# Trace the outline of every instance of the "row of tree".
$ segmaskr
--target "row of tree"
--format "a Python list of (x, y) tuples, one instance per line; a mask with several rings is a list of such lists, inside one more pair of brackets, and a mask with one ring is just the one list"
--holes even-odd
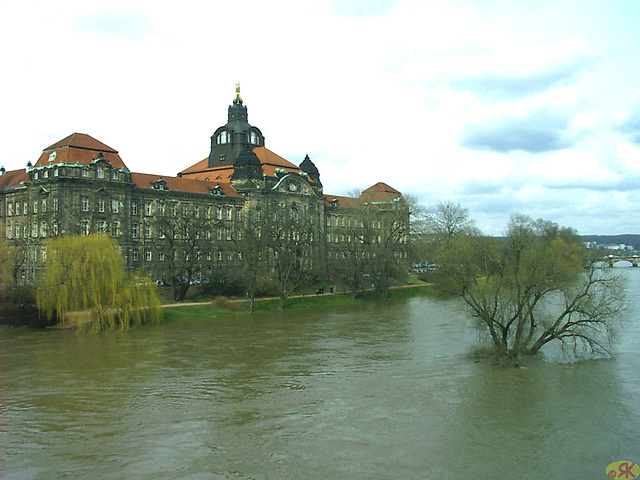
[[(276, 282), (280, 309), (291, 294), (306, 284), (322, 285), (334, 281), (346, 286), (354, 298), (371, 285), (382, 297), (386, 297), (389, 287), (396, 279), (406, 276), (408, 240), (407, 225), (392, 212), (382, 216), (379, 211), (366, 208), (350, 216), (351, 225), (341, 237), (341, 242), (326, 243), (318, 220), (293, 208), (281, 208), (275, 203), (245, 210), (242, 219), (225, 228), (225, 235), (234, 260), (222, 263), (224, 269), (213, 274), (240, 279), (252, 311), (261, 278), (270, 278)], [(180, 217), (162, 216), (155, 219), (154, 228), (159, 235), (152, 245), (165, 261), (166, 275), (173, 288), (176, 302), (184, 299), (192, 280), (205, 267), (221, 263), (204, 261), (205, 252), (210, 251), (215, 229), (221, 228), (209, 220), (186, 214)]]

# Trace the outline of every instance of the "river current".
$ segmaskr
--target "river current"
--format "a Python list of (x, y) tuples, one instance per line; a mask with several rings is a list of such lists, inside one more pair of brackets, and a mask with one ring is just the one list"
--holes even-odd
[(345, 311), (290, 312), (234, 318), (173, 321), (153, 327), (93, 335), (77, 335), (71, 331), (0, 330), (0, 479), (192, 479), (606, 479), (605, 466), (616, 460), (640, 461), (640, 371), (637, 353), (640, 336), (640, 268), (621, 271), (627, 280), (630, 308), (614, 339), (614, 358), (571, 362), (553, 349), (523, 364), (525, 368), (499, 367), (469, 355), (480, 338), (460, 301), (423, 298), (363, 306)]

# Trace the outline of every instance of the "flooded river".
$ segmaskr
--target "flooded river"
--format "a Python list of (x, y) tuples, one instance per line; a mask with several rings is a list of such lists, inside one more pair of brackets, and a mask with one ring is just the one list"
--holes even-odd
[(526, 368), (501, 368), (468, 356), (479, 337), (459, 301), (422, 298), (343, 311), (296, 312), (241, 318), (172, 322), (122, 333), (77, 335), (70, 331), (0, 330), (0, 479), (193, 479), (606, 479), (605, 466), (616, 460), (640, 461), (640, 371), (637, 351), (640, 338), (640, 269), (625, 269), (632, 308), (628, 320), (615, 338), (615, 358), (565, 363), (553, 352), (525, 363)]

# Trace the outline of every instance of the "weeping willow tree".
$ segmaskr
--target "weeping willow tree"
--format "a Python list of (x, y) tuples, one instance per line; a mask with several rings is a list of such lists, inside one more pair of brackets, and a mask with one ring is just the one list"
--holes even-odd
[(106, 235), (95, 234), (86, 236), (69, 236), (49, 240), (46, 246), (46, 259), (43, 276), (37, 285), (36, 299), (38, 307), (50, 319), (57, 318), (60, 323), (69, 322), (69, 317), (74, 314), (83, 319), (78, 326), (85, 331), (97, 332), (107, 329), (118, 329), (125, 330), (132, 326), (157, 322), (161, 315), (160, 301), (158, 297), (156, 287), (146, 275), (126, 272), (117, 243)]

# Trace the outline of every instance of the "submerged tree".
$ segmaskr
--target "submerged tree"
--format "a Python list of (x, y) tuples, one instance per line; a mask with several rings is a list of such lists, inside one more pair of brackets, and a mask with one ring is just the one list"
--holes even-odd
[(158, 321), (161, 315), (160, 303), (155, 286), (148, 276), (138, 273), (130, 274), (125, 271), (122, 258), (117, 243), (112, 239), (99, 233), (86, 236), (72, 236), (59, 238), (48, 241), (46, 247), (46, 259), (43, 278), (38, 282), (36, 296), (38, 308), (50, 319), (56, 317), (60, 323), (65, 323), (69, 312), (88, 312), (89, 321), (80, 325), (83, 329), (96, 332), (108, 329), (126, 329), (131, 326)]
[(442, 245), (440, 256), (441, 270), (439, 276), (439, 286), (452, 293), (459, 294), (470, 308), (473, 316), (487, 329), (493, 344), (500, 353), (510, 357), (538, 352), (544, 345), (555, 340), (570, 348), (595, 355), (607, 354), (611, 324), (623, 307), (621, 286), (617, 278), (608, 271), (600, 269), (586, 259), (581, 241), (574, 231), (543, 220), (534, 221), (524, 216), (514, 216), (509, 224), (505, 241), (486, 237), (467, 235), (457, 236)]

